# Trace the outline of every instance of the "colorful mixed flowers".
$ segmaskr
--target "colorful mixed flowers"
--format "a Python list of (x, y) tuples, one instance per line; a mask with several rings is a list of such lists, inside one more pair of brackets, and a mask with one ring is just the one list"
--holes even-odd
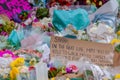
[(7, 36), (8, 36), (15, 27), (15, 25), (13, 21), (10, 21), (8, 17), (4, 15), (0, 15), (0, 35)]
[(71, 65), (64, 66), (59, 68), (57, 68), (53, 66), (50, 67), (48, 73), (48, 77), (51, 78), (58, 76), (61, 76), (67, 74), (75, 74), (79, 72), (79, 70), (77, 66), (73, 64), (69, 64)]
[[(14, 54), (16, 53), (9, 50), (0, 50), (0, 62), (1, 60), (0, 65), (0, 79), (5, 80), (18, 80), (22, 78), (29, 80), (29, 76), (27, 75), (29, 75), (31, 70), (35, 69), (35, 65), (39, 62), (41, 57), (41, 53), (38, 53), (40, 52), (33, 50), (34, 51), (29, 51), (27, 49), (25, 53), (25, 50), (22, 50), (18, 52), (20, 53), (16, 52), (18, 54)], [(28, 53), (26, 52), (28, 51)]]

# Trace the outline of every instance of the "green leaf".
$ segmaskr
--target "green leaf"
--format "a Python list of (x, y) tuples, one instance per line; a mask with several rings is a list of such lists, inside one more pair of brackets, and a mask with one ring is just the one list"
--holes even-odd
[(120, 52), (120, 44), (115, 47), (115, 51)]
[(36, 17), (39, 19), (41, 19), (45, 17), (48, 17), (49, 13), (49, 10), (46, 8), (38, 8), (36, 13)]

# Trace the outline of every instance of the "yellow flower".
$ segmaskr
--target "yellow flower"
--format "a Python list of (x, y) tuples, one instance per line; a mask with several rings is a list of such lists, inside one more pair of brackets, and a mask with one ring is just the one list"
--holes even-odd
[(120, 74), (117, 74), (115, 77), (115, 79), (120, 79)]
[(9, 76), (5, 74), (3, 77), (4, 79), (8, 77)]
[(91, 4), (90, 0), (87, 0), (86, 2), (87, 4)]
[(99, 5), (101, 6), (102, 5), (102, 1), (99, 1)]
[(24, 59), (25, 58), (17, 58), (16, 62), (15, 62), (17, 66), (23, 66), (25, 62)]
[(29, 63), (30, 63), (30, 66), (34, 66), (36, 63), (36, 59), (34, 58), (32, 58)]
[(113, 39), (111, 42), (112, 45), (117, 44), (115, 43), (120, 43), (120, 39)]
[(14, 62), (14, 61), (10, 63), (10, 67), (13, 68), (11, 67), (15, 67)]
[(19, 73), (19, 72), (18, 68), (15, 67), (14, 66), (10, 72), (10, 76), (11, 80), (15, 80), (17, 76)]
[(53, 80), (55, 80), (55, 78), (50, 79)]
[(11, 66), (10, 76), (11, 80), (15, 80), (18, 74), (19, 74), (19, 70), (18, 67), (23, 66), (25, 61), (24, 62), (24, 58), (19, 58), (15, 59), (12, 63), (11, 61), (10, 67)]
[(17, 59), (12, 62), (11, 62), (10, 66), (12, 67), (16, 67), (23, 66), (25, 61), (24, 62), (24, 58), (17, 58)]
[(68, 77), (66, 80), (70, 80)]
[(118, 30), (117, 35), (120, 35), (120, 31), (119, 32)]

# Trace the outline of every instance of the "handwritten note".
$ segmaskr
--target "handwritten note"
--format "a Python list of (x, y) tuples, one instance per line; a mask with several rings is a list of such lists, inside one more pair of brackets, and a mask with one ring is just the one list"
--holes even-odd
[(86, 57), (90, 59), (91, 59), (92, 62), (101, 66), (112, 66), (113, 62), (113, 56), (110, 55), (113, 55), (113, 46), (109, 44), (104, 44), (91, 42), (87, 41), (77, 40), (70, 39), (59, 37), (52, 37), (51, 42), (50, 49), (51, 47), (51, 55), (50, 53), (51, 58), (55, 57), (56, 56), (61, 56), (69, 60), (78, 60), (82, 57)]
[(11, 20), (12, 16), (13, 16), (18, 13), (19, 13), (23, 10), (30, 10), (32, 8), (27, 0), (0, 0), (0, 14), (6, 14)]

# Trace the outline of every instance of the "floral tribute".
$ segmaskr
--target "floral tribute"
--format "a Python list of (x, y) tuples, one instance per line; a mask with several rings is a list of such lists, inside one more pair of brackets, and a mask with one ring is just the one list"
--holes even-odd
[(31, 10), (32, 7), (31, 6), (27, 0), (0, 0), (0, 14), (4, 14), (7, 15), (11, 20), (13, 16), (14, 15), (19, 14), (21, 11), (26, 10)]

